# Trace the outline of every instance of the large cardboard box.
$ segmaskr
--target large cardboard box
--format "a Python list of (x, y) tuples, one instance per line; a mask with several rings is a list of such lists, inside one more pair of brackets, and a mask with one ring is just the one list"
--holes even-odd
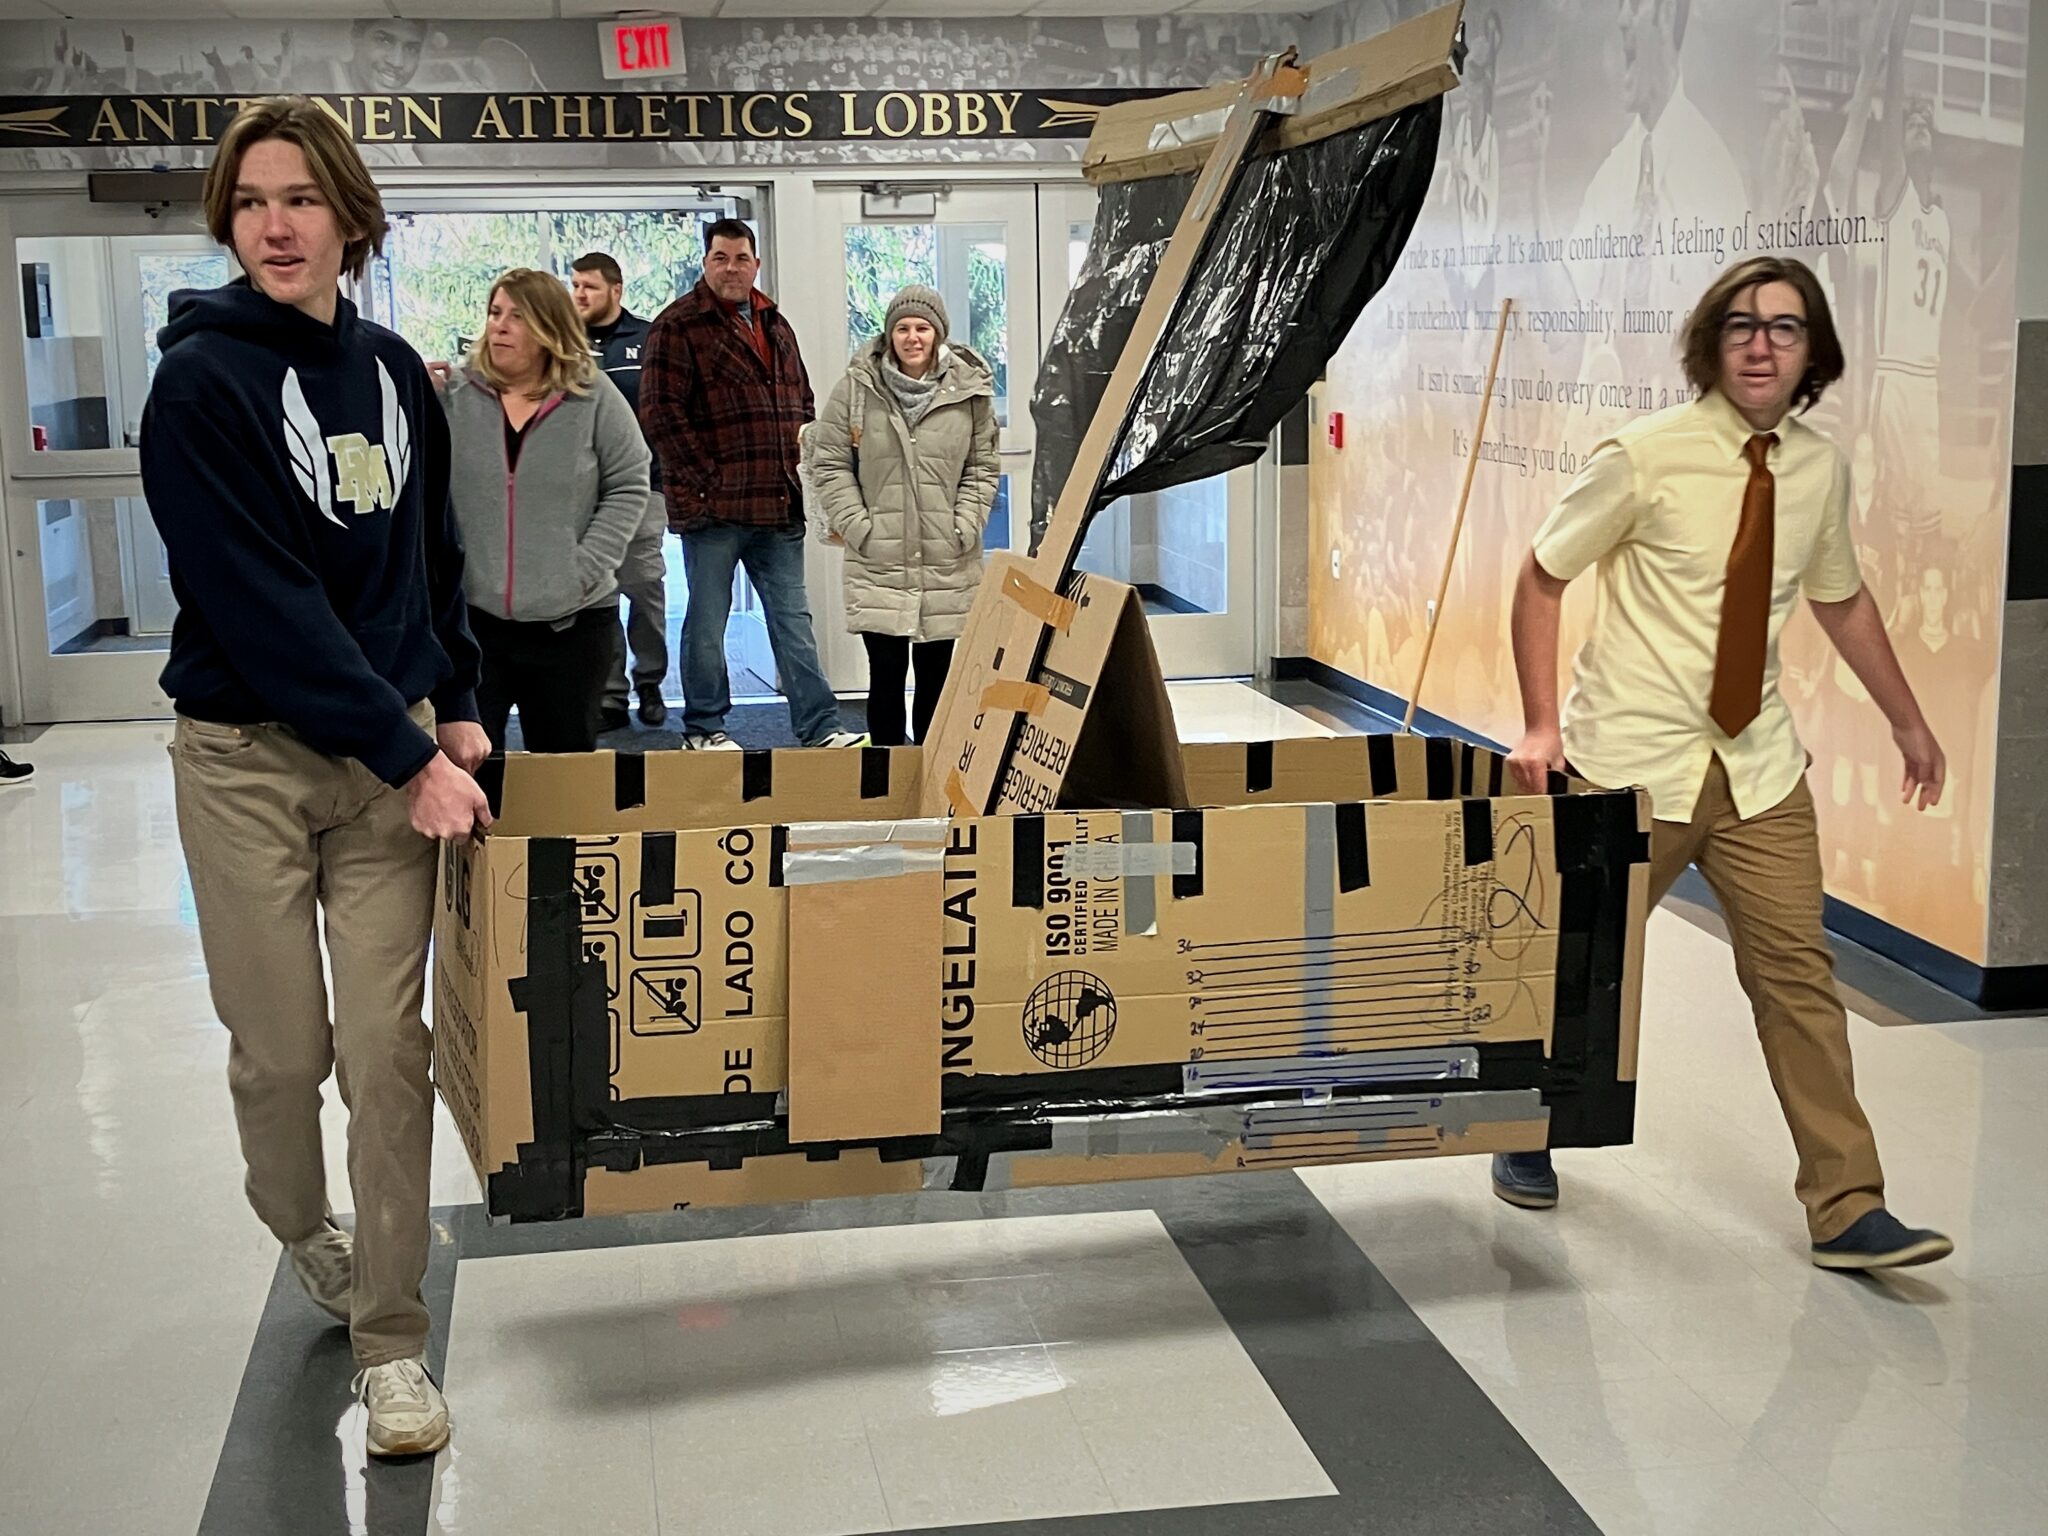
[(924, 767), (917, 749), (509, 758), (494, 789), (501, 818), (489, 836), (447, 848), (435, 960), (436, 1075), (496, 1216), (520, 1219), (910, 1191), (1057, 1184), (1424, 1155), (1625, 1142), (1631, 1134), (1649, 821), (1636, 793), (1507, 797), (1499, 758), (1445, 741), (1382, 737), (1186, 746), (1176, 767), (1190, 809), (1061, 809), (1034, 815), (919, 819)]

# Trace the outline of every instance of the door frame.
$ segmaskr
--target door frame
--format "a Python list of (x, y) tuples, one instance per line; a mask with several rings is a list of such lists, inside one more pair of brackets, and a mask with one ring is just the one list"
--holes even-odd
[[(836, 280), (780, 299), (798, 321), (799, 335), (826, 338), (808, 353), (814, 359), (832, 358), (844, 336), (843, 229), (848, 222), (889, 222), (858, 215), (860, 189), (882, 180), (896, 193), (939, 193), (939, 222), (1010, 223), (1009, 262), (1013, 276), (1020, 256), (1034, 262), (1035, 282), (1010, 285), (1010, 419), (999, 439), (1004, 471), (1011, 475), (1012, 546), (1027, 548), (1036, 427), (1029, 410), (1030, 389), (1071, 287), (1069, 243), (1073, 227), (1093, 224), (1096, 193), (1078, 174), (1050, 175), (1041, 169), (1013, 180), (905, 173), (870, 167), (865, 172), (804, 175), (801, 186), (774, 188), (785, 237), (834, 266)], [(1153, 614), (1150, 622), (1163, 669), (1170, 678), (1252, 676), (1261, 669), (1259, 634), (1271, 608), (1258, 549), (1258, 530), (1271, 520), (1277, 487), (1270, 456), (1229, 476), (1225, 612), (1214, 614)], [(865, 653), (856, 638), (845, 631), (840, 551), (812, 544), (807, 547), (807, 570), (825, 670), (842, 692), (866, 687)], [(837, 365), (828, 374), (814, 363), (811, 378), (821, 406), (840, 375)], [(909, 217), (899, 222), (928, 223), (933, 220)]]
[[(11, 276), (18, 267), (18, 242), (25, 239), (161, 239), (205, 236), (199, 208), (176, 204), (152, 214), (137, 205), (94, 204), (75, 191), (0, 197), (0, 251), (11, 274), (0, 288), (0, 504), (8, 568), (0, 603), (6, 633), (0, 639), (0, 712), (11, 724), (168, 717), (171, 704), (158, 685), (165, 654), (162, 648), (52, 655), (48, 644), (40, 504), (48, 501), (114, 502), (117, 521), (131, 523), (142, 496), (138, 452), (122, 443), (103, 449), (35, 452), (32, 443), (21, 287)], [(108, 341), (118, 343), (121, 322), (111, 266), (101, 275)], [(109, 395), (123, 395), (119, 362), (109, 354)]]

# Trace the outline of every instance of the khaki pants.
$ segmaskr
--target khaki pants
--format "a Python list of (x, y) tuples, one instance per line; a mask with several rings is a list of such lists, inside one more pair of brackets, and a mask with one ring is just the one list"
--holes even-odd
[[(321, 1087), (332, 1068), (348, 1111), (349, 1173), (356, 1209), (352, 1341), (358, 1363), (370, 1365), (421, 1354), (430, 1324), (419, 1292), (427, 1261), (433, 1104), (430, 1037), (422, 1013), (438, 849), (410, 827), (406, 795), (383, 784), (358, 761), (321, 755), (279, 725), (223, 726), (179, 718), (172, 747), (179, 831), (189, 868), (214, 1007), (231, 1036), (229, 1076), (253, 1209), (275, 1236), (286, 1243), (311, 1235), (329, 1215), (320, 1121)], [(321, 915), (333, 980), (332, 1008), (322, 968)], [(431, 730), (431, 708), (422, 703), (413, 718)]]
[(1725, 768), (1716, 756), (1690, 823), (1654, 823), (1650, 901), (1660, 903), (1689, 864), (1697, 864), (1719, 903), (1730, 931), (1739, 979), (1752, 1005), (1765, 1060), (1798, 1153), (1796, 1192), (1806, 1209), (1810, 1233), (1817, 1243), (1838, 1237), (1861, 1216), (1884, 1204), (1882, 1173), (1871, 1128), (1855, 1096), (1846, 1014), (1835, 987), (1833, 961), (1823, 929), (1823, 886), (1814, 803), (1805, 780), (1779, 805), (1744, 822), (1736, 814)]

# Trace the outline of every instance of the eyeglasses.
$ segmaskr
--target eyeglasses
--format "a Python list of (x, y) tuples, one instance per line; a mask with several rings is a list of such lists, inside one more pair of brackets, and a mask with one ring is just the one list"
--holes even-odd
[(1777, 350), (1791, 350), (1806, 340), (1808, 333), (1806, 322), (1796, 317), (1783, 316), (1764, 322), (1753, 316), (1737, 314), (1729, 316), (1723, 323), (1721, 334), (1724, 348), (1745, 348), (1760, 330), (1767, 335), (1770, 345)]

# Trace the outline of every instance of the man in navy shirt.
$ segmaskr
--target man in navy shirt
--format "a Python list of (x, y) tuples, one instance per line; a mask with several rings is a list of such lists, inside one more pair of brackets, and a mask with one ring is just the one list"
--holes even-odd
[[(608, 678), (602, 723), (612, 730), (627, 725), (626, 642), (632, 651), (631, 680), (638, 697), (640, 721), (652, 728), (665, 724), (668, 712), (662, 691), (669, 665), (666, 626), (664, 537), (667, 525), (659, 458), (651, 466), (651, 489), (642, 526), (633, 538), (618, 576), (628, 613), (625, 631), (614, 637), (614, 661)], [(614, 257), (594, 250), (572, 263), (571, 294), (601, 366), (637, 413), (643, 352), (650, 322), (623, 308), (623, 272)]]

